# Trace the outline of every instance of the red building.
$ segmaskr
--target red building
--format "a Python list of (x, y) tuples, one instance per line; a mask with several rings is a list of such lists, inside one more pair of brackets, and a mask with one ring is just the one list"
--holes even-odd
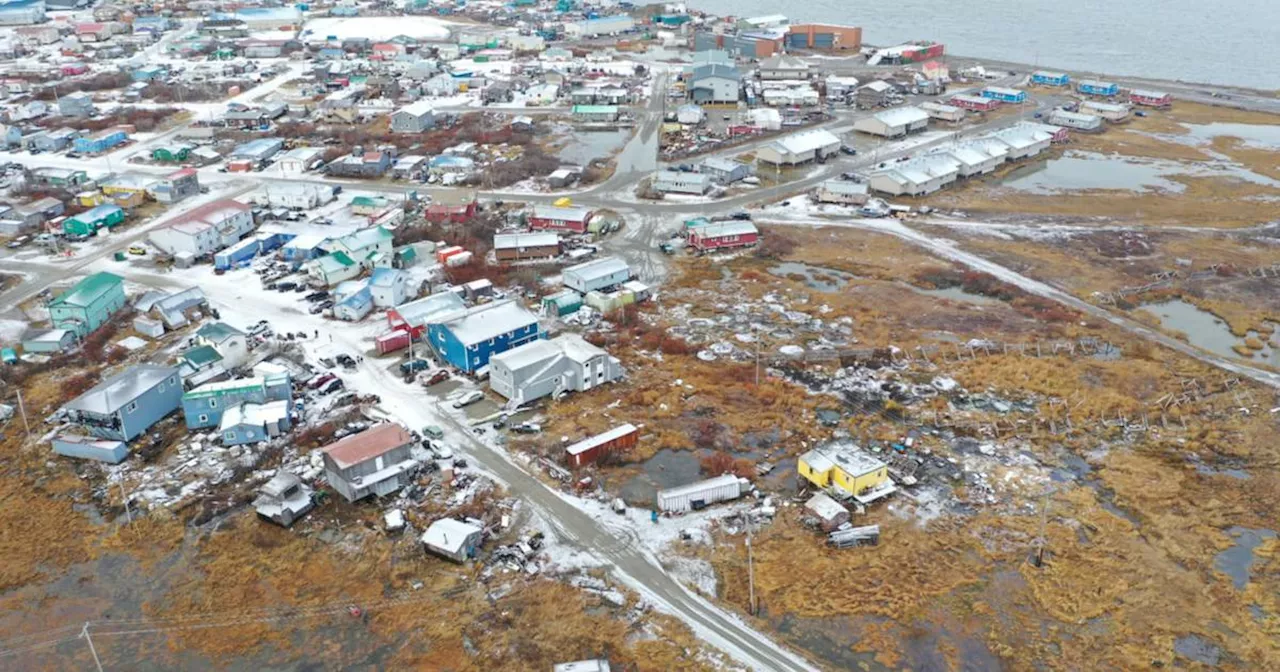
[(950, 105), (971, 111), (978, 111), (982, 112), (995, 110), (1001, 104), (999, 100), (966, 94), (959, 94), (951, 98), (948, 102)]
[(1133, 104), (1164, 109), (1172, 106), (1172, 98), (1171, 94), (1162, 91), (1142, 90), (1135, 90), (1130, 91), (1130, 100)]
[(568, 464), (573, 467), (579, 467), (596, 462), (600, 456), (614, 452), (632, 449), (638, 442), (639, 433), (637, 428), (630, 424), (624, 424), (601, 434), (588, 438), (566, 447), (566, 459)]
[(590, 209), (578, 207), (565, 207), (534, 205), (532, 214), (528, 217), (528, 225), (534, 230), (560, 230), (581, 233), (585, 233), (593, 214)]
[(688, 229), (688, 244), (700, 253), (714, 250), (753, 246), (759, 242), (759, 231), (751, 221), (730, 221), (726, 222), (714, 222)]
[(478, 203), (473, 197), (472, 200), (460, 203), (434, 202), (428, 206), (425, 212), (425, 218), (434, 223), (464, 223), (471, 220), (475, 215), (478, 208)]

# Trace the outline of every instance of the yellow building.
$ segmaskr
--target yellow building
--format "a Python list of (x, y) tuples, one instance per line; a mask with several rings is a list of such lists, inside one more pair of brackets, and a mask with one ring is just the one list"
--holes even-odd
[(836, 442), (812, 450), (799, 457), (797, 468), (799, 475), (817, 487), (830, 491), (845, 498), (851, 497), (865, 505), (897, 490), (889, 477), (886, 464), (851, 443)]

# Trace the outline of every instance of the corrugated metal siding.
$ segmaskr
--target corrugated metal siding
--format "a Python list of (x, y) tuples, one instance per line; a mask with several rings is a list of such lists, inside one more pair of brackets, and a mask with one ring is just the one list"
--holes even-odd
[(824, 49), (827, 48), (833, 48), (835, 44), (835, 35), (832, 33), (816, 33), (814, 36), (814, 48)]
[(803, 33), (789, 33), (786, 37), (787, 46), (793, 48), (804, 48), (808, 47), (808, 42), (807, 35)]

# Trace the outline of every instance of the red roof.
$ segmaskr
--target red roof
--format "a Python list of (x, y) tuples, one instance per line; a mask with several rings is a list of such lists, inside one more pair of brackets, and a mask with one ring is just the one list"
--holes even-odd
[(194, 175), (198, 172), (192, 168), (184, 168), (173, 173), (168, 176), (171, 179), (186, 177), (192, 175)]
[(100, 32), (105, 29), (105, 24), (101, 23), (85, 23), (83, 24), (79, 24), (75, 26), (75, 30), (79, 34)]
[(403, 426), (393, 423), (386, 423), (345, 438), (324, 448), (323, 452), (331, 458), (338, 467), (343, 469), (375, 458), (401, 446), (411, 443), (413, 439)]

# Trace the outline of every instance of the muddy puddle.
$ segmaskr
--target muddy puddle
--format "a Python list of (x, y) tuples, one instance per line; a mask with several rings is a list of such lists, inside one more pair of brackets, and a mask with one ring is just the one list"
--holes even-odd
[(1264, 541), (1276, 537), (1276, 531), (1268, 529), (1255, 529), (1236, 526), (1228, 529), (1227, 534), (1235, 540), (1234, 545), (1215, 556), (1215, 567), (1229, 576), (1235, 589), (1244, 590), (1251, 577), (1251, 570), (1255, 560), (1254, 552)]
[(585, 166), (595, 159), (607, 159), (613, 157), (627, 144), (632, 134), (632, 129), (607, 130), (574, 132), (557, 152), (557, 158), (567, 163)]
[(618, 491), (619, 496), (626, 502), (639, 505), (652, 506), (656, 499), (657, 491), (691, 483), (702, 479), (700, 461), (702, 457), (709, 455), (712, 451), (705, 449), (694, 451), (679, 451), (664, 449), (659, 451), (641, 465), (642, 472), (627, 480)]
[[(1143, 309), (1159, 318), (1162, 328), (1184, 333), (1189, 343), (1202, 349), (1224, 357), (1242, 358), (1233, 348), (1238, 345), (1243, 346), (1247, 340), (1235, 336), (1224, 321), (1211, 313), (1180, 299), (1176, 299), (1157, 303), (1143, 304)], [(1254, 331), (1249, 331), (1246, 338), (1256, 338), (1264, 344), (1263, 349), (1256, 351), (1251, 360), (1280, 366), (1280, 346), (1274, 334), (1268, 339)]]
[(1001, 186), (1018, 191), (1041, 195), (1087, 190), (1121, 190), (1143, 193), (1157, 192), (1182, 193), (1186, 186), (1171, 178), (1178, 176), (1229, 178), (1280, 189), (1280, 182), (1249, 170), (1235, 163), (1224, 161), (1200, 162), (1194, 164), (1155, 159), (1141, 159), (1120, 155), (1106, 155), (1089, 152), (1069, 151), (1057, 158), (1028, 163), (1013, 170), (1001, 182)]
[(856, 276), (847, 272), (795, 262), (784, 262), (767, 269), (770, 274), (780, 277), (802, 276), (802, 282), (808, 287), (819, 291), (832, 292), (845, 288)]

